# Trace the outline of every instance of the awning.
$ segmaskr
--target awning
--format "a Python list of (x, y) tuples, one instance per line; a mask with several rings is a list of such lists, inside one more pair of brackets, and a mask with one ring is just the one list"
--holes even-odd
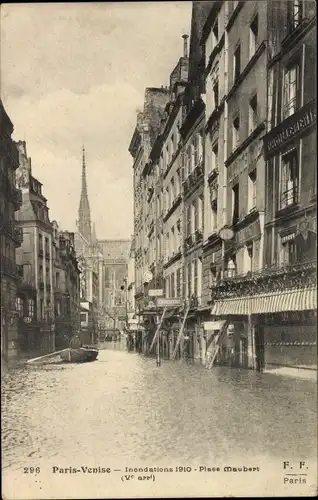
[(227, 299), (221, 300), (216, 302), (213, 307), (211, 313), (216, 316), (237, 315), (247, 315), (252, 313), (248, 311), (248, 306), (252, 307), (251, 306), (251, 297), (238, 297), (240, 298)]
[(300, 289), (264, 294), (252, 297), (252, 313), (256, 314), (275, 313), (279, 312), (298, 311), (313, 310), (317, 308), (317, 288), (306, 288), (304, 289)]
[(259, 314), (297, 311), (314, 310), (317, 308), (317, 287), (299, 289), (256, 295), (220, 300), (215, 303), (210, 314), (217, 316)]

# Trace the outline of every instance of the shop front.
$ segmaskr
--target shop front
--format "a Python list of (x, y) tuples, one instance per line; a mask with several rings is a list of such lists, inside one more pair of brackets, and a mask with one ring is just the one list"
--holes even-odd
[[(219, 286), (218, 292), (219, 297), (215, 300), (212, 311), (213, 317), (226, 319), (233, 324), (233, 333), (223, 346), (225, 350), (232, 345), (234, 355), (235, 365), (261, 371), (273, 365), (313, 369), (317, 366), (316, 344), (317, 340), (316, 325), (317, 289), (315, 277), (316, 263), (304, 263), (300, 266), (273, 270), (265, 270), (249, 277), (236, 278), (232, 280), (224, 280)], [(226, 298), (230, 293), (232, 297)]]

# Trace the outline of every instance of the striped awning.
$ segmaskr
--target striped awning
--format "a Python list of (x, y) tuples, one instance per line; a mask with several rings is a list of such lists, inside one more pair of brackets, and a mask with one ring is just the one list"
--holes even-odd
[(252, 296), (247, 296), (221, 300), (216, 302), (213, 307), (211, 313), (216, 316), (260, 314), (286, 312), (296, 311), (315, 310), (317, 307), (317, 287), (298, 289), (278, 292), (274, 292)]
[(286, 291), (264, 294), (252, 297), (252, 313), (256, 314), (275, 313), (279, 312), (298, 311), (313, 310), (317, 308), (317, 288), (305, 288), (303, 289), (298, 289)]
[(251, 314), (251, 310), (249, 313), (249, 307), (251, 307), (251, 297), (238, 297), (240, 298), (226, 299), (218, 301), (214, 304), (211, 314), (216, 316), (237, 315), (246, 315)]

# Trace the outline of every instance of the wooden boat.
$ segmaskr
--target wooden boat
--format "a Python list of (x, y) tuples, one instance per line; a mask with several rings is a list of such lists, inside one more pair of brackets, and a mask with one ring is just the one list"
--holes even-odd
[(79, 363), (92, 361), (96, 361), (99, 351), (96, 347), (92, 346), (83, 346), (77, 349), (71, 348), (65, 349), (60, 353), (60, 357), (64, 362)]

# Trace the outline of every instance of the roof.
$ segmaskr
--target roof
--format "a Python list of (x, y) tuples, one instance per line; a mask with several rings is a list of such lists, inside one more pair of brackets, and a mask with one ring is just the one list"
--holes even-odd
[(122, 260), (124, 259), (128, 261), (130, 252), (131, 244), (131, 239), (124, 239), (108, 240), (98, 240), (99, 247), (105, 259)]

